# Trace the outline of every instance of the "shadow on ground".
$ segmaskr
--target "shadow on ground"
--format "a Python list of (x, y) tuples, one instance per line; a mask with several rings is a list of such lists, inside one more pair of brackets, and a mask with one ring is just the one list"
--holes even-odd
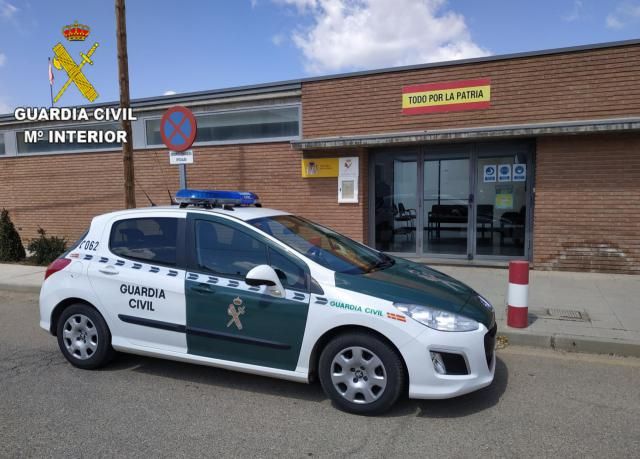
[[(120, 354), (114, 362), (100, 371), (133, 371), (159, 377), (171, 378), (185, 383), (215, 387), (222, 387), (269, 395), (288, 397), (317, 403), (328, 400), (318, 383), (303, 384), (216, 368), (128, 354)], [(387, 417), (415, 416), (427, 418), (454, 418), (467, 416), (490, 408), (497, 404), (504, 393), (508, 382), (508, 369), (501, 359), (497, 358), (494, 382), (488, 387), (472, 393), (451, 399), (439, 400), (410, 400), (406, 398), (401, 399), (392, 410), (383, 416)]]
[(212, 367), (149, 357), (138, 356), (130, 354), (119, 354), (115, 360), (101, 371), (133, 371), (159, 377), (169, 378), (187, 383), (215, 387), (224, 387), (256, 393), (288, 397), (315, 402), (321, 402), (327, 399), (319, 384), (302, 384), (294, 382), (238, 372)]

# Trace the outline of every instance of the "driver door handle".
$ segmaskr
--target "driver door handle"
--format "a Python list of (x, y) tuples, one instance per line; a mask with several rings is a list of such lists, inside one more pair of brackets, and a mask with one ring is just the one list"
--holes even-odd
[(103, 269), (99, 269), (99, 273), (100, 272), (107, 275), (115, 275), (119, 274), (119, 271), (114, 268), (116, 267), (111, 266), (107, 266), (107, 267)]
[(207, 284), (199, 284), (190, 288), (195, 292), (204, 294), (208, 294), (215, 293), (215, 289), (211, 286)]

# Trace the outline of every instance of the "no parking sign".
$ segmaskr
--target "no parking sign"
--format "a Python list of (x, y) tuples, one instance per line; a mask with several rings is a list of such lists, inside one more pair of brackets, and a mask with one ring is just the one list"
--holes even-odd
[(174, 106), (167, 110), (163, 116), (160, 123), (160, 132), (163, 143), (171, 150), (177, 152), (181, 152), (190, 148), (195, 140), (197, 132), (197, 122), (192, 112), (187, 108), (180, 106)]

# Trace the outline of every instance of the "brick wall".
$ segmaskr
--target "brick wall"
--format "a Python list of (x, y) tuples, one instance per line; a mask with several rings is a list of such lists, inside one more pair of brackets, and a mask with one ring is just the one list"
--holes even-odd
[[(244, 189), (256, 192), (265, 206), (292, 212), (323, 224), (359, 241), (366, 240), (366, 175), (367, 166), (365, 153), (351, 151), (344, 155), (361, 157), (360, 162), (359, 204), (337, 204), (337, 178), (323, 178), (305, 179), (301, 178), (301, 153), (292, 149), (288, 143), (274, 144), (241, 145), (198, 148), (196, 157), (197, 167), (188, 174), (189, 187), (200, 188)], [(319, 155), (323, 157), (340, 156), (337, 152)]]
[[(25, 243), (36, 235), (37, 227), (42, 227), (51, 235), (63, 236), (75, 240), (88, 225), (94, 215), (124, 208), (121, 153), (113, 152), (10, 158), (0, 160), (0, 208), (7, 208)], [(337, 179), (301, 179), (301, 153), (293, 150), (287, 142), (200, 148), (196, 148), (196, 164), (188, 167), (189, 186), (195, 188), (243, 189), (257, 192), (265, 206), (294, 212), (319, 222), (361, 241), (365, 239), (366, 191), (366, 157), (361, 162), (360, 204), (337, 204)], [(149, 205), (142, 188), (157, 205), (168, 205), (167, 185), (174, 194), (179, 183), (177, 166), (169, 166), (166, 151), (135, 151), (137, 205), (142, 208)]]
[(640, 274), (640, 134), (600, 135), (540, 138), (537, 143), (536, 168), (536, 187), (534, 221), (534, 264), (536, 268), (578, 271), (592, 271)]
[[(636, 116), (640, 115), (640, 85), (636, 84), (640, 69), (640, 45), (627, 46), (586, 51), (434, 68), (318, 81), (304, 83), (302, 89), (304, 138), (436, 129), (551, 121)], [(404, 85), (491, 77), (492, 93), (491, 108), (481, 110), (413, 115), (402, 115), (401, 110), (401, 93)]]

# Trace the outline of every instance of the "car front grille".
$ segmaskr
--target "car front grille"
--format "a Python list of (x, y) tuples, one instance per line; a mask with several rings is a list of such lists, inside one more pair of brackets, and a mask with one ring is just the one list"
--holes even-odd
[(497, 324), (494, 324), (492, 328), (485, 334), (484, 338), (484, 342), (485, 354), (488, 367), (490, 368), (494, 355), (497, 331)]

